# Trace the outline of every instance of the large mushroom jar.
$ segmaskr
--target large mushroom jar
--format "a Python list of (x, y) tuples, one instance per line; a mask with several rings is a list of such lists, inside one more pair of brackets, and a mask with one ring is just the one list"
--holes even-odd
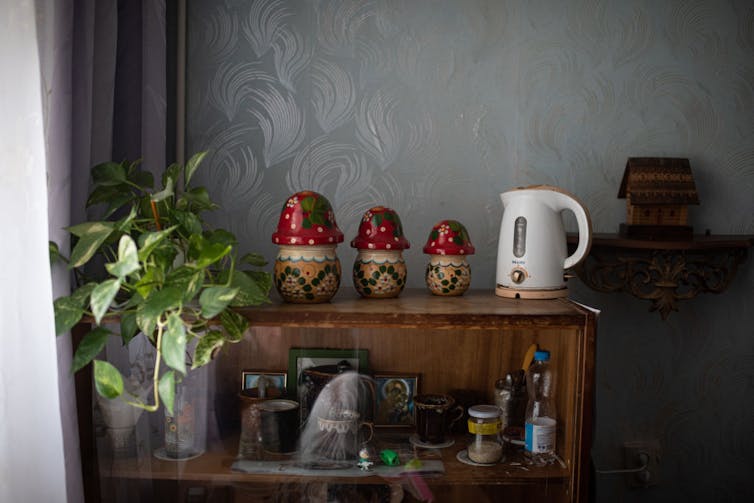
[(376, 206), (367, 211), (362, 217), (357, 236), (351, 242), (351, 246), (358, 250), (353, 269), (353, 279), (354, 285), (359, 294), (366, 298), (393, 298), (398, 296), (405, 286), (407, 274), (406, 265), (402, 254), (403, 250), (409, 248), (410, 244), (403, 234), (402, 224), (398, 215), (393, 209), (382, 206)]
[(426, 285), (432, 294), (442, 296), (460, 296), (469, 288), (471, 280), (471, 270), (466, 257), (476, 252), (466, 229), (460, 222), (454, 220), (443, 220), (434, 225), (422, 252), (430, 255), (430, 259), (425, 272)]
[(292, 303), (321, 303), (329, 301), (335, 294), (340, 286), (341, 268), (336, 253), (337, 244), (343, 241), (343, 234), (338, 227), (330, 202), (321, 194), (311, 191), (301, 191), (288, 198), (281, 212), (276, 232), (272, 236), (272, 241), (279, 246), (274, 269), (275, 286), (284, 301)]

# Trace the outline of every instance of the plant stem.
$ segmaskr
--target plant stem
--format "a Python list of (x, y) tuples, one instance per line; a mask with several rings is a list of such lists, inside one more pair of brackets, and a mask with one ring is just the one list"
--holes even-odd
[(156, 203), (154, 200), (150, 200), (150, 203), (152, 211), (156, 225), (156, 227), (158, 231), (162, 230), (160, 222), (159, 215)]
[(153, 389), (154, 405), (147, 405), (136, 402), (128, 401), (127, 404), (141, 408), (149, 412), (153, 412), (157, 410), (160, 404), (159, 395), (159, 374), (161, 359), (161, 339), (163, 332), (163, 324), (158, 321), (157, 326), (156, 357), (155, 366), (153, 374)]

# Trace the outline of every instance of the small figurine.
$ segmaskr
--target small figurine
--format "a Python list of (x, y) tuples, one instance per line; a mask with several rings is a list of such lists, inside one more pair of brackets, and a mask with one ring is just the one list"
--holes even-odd
[(385, 449), (380, 452), (380, 457), (383, 463), (388, 466), (396, 466), (400, 464), (399, 458), (396, 452), (390, 449)]
[(369, 448), (365, 447), (360, 450), (358, 454), (359, 458), (357, 465), (362, 471), (371, 471), (374, 463), (370, 459), (370, 453)]
[(402, 254), (404, 250), (410, 247), (409, 241), (405, 238), (400, 218), (395, 210), (382, 206), (375, 206), (367, 211), (363, 216), (359, 227), (357, 236), (351, 241), (351, 246), (358, 250), (357, 258), (354, 263), (353, 272), (354, 287), (360, 295), (366, 298), (393, 298), (398, 296), (405, 286), (407, 275), (406, 265)]
[(432, 294), (440, 296), (460, 296), (469, 288), (471, 281), (471, 271), (466, 256), (474, 254), (475, 249), (464, 226), (456, 220), (442, 220), (433, 226), (423, 250), (427, 254), (431, 256), (425, 272), (426, 285)]

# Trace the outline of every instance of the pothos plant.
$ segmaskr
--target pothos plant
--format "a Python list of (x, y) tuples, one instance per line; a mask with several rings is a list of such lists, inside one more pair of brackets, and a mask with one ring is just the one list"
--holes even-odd
[[(85, 206), (104, 205), (104, 218), (69, 226), (73, 245), (69, 258), (63, 257), (55, 243), (50, 243), (51, 259), (63, 259), (75, 273), (77, 286), (70, 295), (55, 299), (54, 308), (57, 334), (65, 333), (87, 316), (93, 328), (83, 337), (74, 354), (72, 372), (77, 371), (92, 362), (96, 389), (100, 395), (112, 399), (120, 396), (131, 405), (151, 411), (158, 410), (161, 400), (172, 415), (176, 385), (188, 371), (207, 364), (223, 345), (240, 341), (248, 324), (247, 319), (234, 311), (233, 307), (255, 305), (269, 302), (271, 275), (260, 268), (267, 264), (262, 256), (252, 253), (238, 257), (236, 236), (226, 230), (209, 228), (200, 214), (217, 208), (205, 188), (191, 186), (191, 180), (207, 152), (193, 156), (184, 166), (173, 164), (165, 170), (159, 190), (153, 190), (154, 181), (151, 173), (140, 168), (139, 162), (109, 162), (97, 165), (91, 171), (93, 187)], [(152, 403), (124, 392), (123, 376), (112, 364), (96, 358), (111, 336), (119, 336), (125, 346), (136, 337), (147, 337), (155, 349)], [(115, 322), (121, 326), (118, 334), (109, 329)]]

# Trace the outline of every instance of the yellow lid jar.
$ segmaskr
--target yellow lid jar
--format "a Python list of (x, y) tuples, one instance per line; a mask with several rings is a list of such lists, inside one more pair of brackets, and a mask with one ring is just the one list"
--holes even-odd
[(468, 458), (473, 462), (484, 465), (497, 463), (503, 458), (503, 445), (500, 435), (502, 423), (501, 418), (501, 409), (493, 405), (476, 405), (469, 408), (468, 431), (473, 435), (467, 447)]

